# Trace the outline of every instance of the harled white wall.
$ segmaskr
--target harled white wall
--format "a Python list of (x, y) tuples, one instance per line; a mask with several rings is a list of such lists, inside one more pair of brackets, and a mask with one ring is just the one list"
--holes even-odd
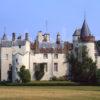
[(1, 69), (1, 81), (5, 80), (5, 82), (8, 78), (8, 75), (9, 65), (12, 64), (12, 48), (4, 47), (2, 47), (1, 50), (1, 59), (0, 57), (1, 61), (1, 67), (0, 65)]
[[(48, 53), (48, 59), (44, 59), (43, 56), (45, 54), (42, 53), (38, 53), (40, 54), (33, 54), (33, 56), (31, 56), (30, 60), (31, 58), (31, 66), (30, 64), (31, 68), (31, 72), (32, 80), (35, 80), (34, 74), (35, 70), (34, 72), (34, 68), (33, 64), (36, 63), (47, 63), (47, 72), (45, 72), (45, 74), (42, 79), (43, 80), (50, 80), (50, 78), (54, 76), (59, 77), (63, 76), (69, 73), (67, 73), (68, 71), (68, 65), (69, 64), (65, 63), (65, 55), (63, 54), (58, 54), (58, 59), (56, 59), (54, 58), (54, 54)], [(58, 63), (58, 71), (56, 71), (58, 72), (54, 71), (54, 63)]]

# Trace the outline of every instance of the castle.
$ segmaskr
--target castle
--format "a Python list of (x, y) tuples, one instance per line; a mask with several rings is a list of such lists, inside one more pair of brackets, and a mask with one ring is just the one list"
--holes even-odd
[(91, 33), (90, 31), (87, 23), (85, 19), (82, 26), (82, 28), (78, 29), (76, 29), (73, 35), (73, 43), (65, 42), (67, 41), (63, 42), (62, 43), (60, 33), (57, 33), (56, 40), (55, 42), (51, 42), (50, 39), (50, 34), (48, 33), (44, 33), (41, 31), (39, 31), (36, 38), (34, 42), (31, 42), (29, 39), (29, 34), (27, 33), (25, 33), (25, 37), (23, 40), (21, 36), (18, 37), (17, 38), (15, 33), (12, 33), (12, 40), (8, 40), (7, 37), (8, 36), (4, 33), (0, 43), (0, 80), (3, 81), (9, 81), (8, 72), (8, 71), (12, 69), (12, 81), (14, 82), (19, 79), (18, 72), (23, 64), (26, 68), (27, 69), (29, 69), (31, 76), (31, 80), (36, 80), (35, 76), (34, 74), (37, 69), (35, 68), (38, 66), (44, 66), (44, 74), (41, 80), (50, 80), (53, 76), (60, 77), (67, 75), (68, 77), (69, 73), (69, 64), (70, 63), (66, 62), (66, 54), (67, 54), (72, 51), (75, 53), (78, 51), (79, 53), (81, 49), (80, 49), (82, 45), (86, 46), (88, 51), (88, 56), (91, 57), (94, 62), (96, 62), (98, 68), (100, 68), (100, 56), (95, 44), (95, 38)]

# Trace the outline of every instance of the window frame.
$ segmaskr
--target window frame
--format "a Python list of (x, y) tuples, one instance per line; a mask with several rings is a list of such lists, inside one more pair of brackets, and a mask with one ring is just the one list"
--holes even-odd
[(44, 63), (45, 72), (48, 72), (48, 64), (46, 63)]
[(46, 53), (44, 53), (43, 56), (44, 59), (48, 59), (48, 54)]
[(21, 45), (19, 45), (19, 49), (21, 49)]
[(58, 63), (54, 63), (54, 71), (57, 72), (58, 72)]
[(58, 53), (57, 53), (55, 54), (54, 55), (54, 59), (58, 59)]
[(9, 55), (9, 54), (6, 54), (6, 58), (8, 61)]

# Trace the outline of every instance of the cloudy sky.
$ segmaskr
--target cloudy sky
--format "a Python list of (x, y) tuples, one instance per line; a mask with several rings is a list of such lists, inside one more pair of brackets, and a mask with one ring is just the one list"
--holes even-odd
[(87, 22), (90, 28), (92, 35), (93, 33), (96, 37), (96, 39), (100, 39), (100, 0), (0, 0), (0, 36), (2, 36), (5, 31), (8, 36), (8, 37), (13, 33), (11, 32), (16, 32), (17, 36), (21, 34), (23, 37), (25, 32), (29, 32), (30, 34), (30, 38), (34, 40), (35, 36), (36, 36), (37, 32), (41, 30), (41, 31), (46, 32), (46, 21), (47, 23), (47, 33), (48, 31), (51, 35), (51, 40), (55, 41), (54, 40), (57, 32), (60, 32), (62, 36), (62, 40), (71, 41), (72, 39), (72, 35), (76, 28), (80, 28), (82, 25), (84, 19), (84, 15), (86, 16)]

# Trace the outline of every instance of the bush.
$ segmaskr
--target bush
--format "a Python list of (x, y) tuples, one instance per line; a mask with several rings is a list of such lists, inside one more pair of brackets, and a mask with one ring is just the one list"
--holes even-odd
[(57, 79), (56, 75), (55, 77), (54, 75), (51, 79), (52, 81), (56, 81)]
[(97, 69), (96, 74), (96, 78), (99, 83), (100, 81), (100, 69)]
[(53, 81), (66, 81), (67, 80), (67, 76), (63, 76), (56, 78), (58, 77), (54, 76), (50, 79)]
[(67, 76), (61, 76), (63, 77), (59, 77), (58, 80), (60, 81), (64, 81), (68, 80)]
[(31, 81), (31, 77), (30, 73), (28, 69), (25, 69), (25, 66), (23, 66), (20, 68), (20, 72), (18, 72), (19, 74), (20, 80), (21, 78), (22, 83), (26, 83)]

